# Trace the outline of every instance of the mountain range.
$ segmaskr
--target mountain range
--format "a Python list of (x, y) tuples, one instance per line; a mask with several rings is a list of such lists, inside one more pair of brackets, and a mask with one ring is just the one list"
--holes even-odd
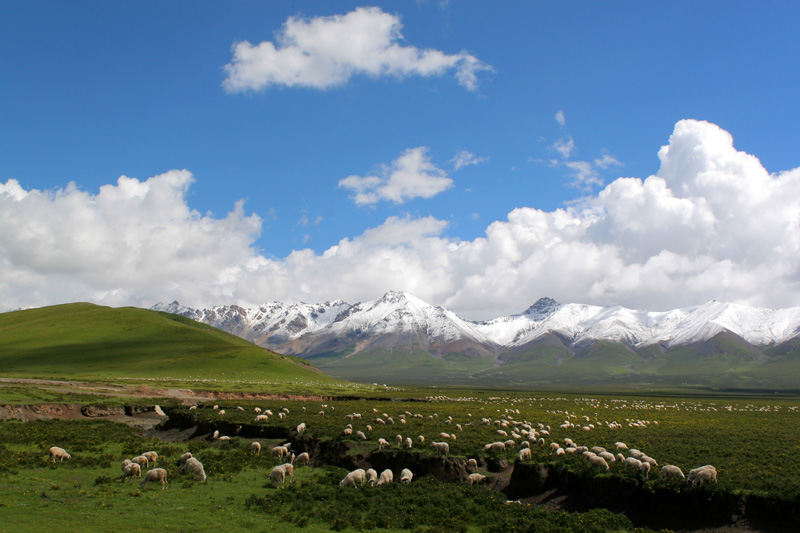
[(408, 293), (392, 291), (375, 300), (351, 304), (339, 300), (317, 304), (273, 302), (250, 308), (231, 305), (199, 310), (175, 303), (155, 305), (152, 310), (174, 313), (227, 331), (271, 350), (308, 359), (333, 376), (354, 380), (383, 382), (545, 386), (585, 385), (688, 386), (727, 388), (800, 388), (800, 351), (800, 307), (777, 310), (713, 301), (697, 306), (659, 312), (558, 302), (543, 297), (522, 313), (483, 321), (469, 321), (442, 307), (433, 306)]

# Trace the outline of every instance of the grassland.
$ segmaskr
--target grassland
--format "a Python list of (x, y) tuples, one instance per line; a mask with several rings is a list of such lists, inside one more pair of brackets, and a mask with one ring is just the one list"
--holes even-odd
[[(176, 405), (168, 408), (173, 429), (164, 433), (166, 441), (119, 423), (88, 420), (19, 422), (11, 420), (0, 422), (0, 495), (3, 514), (17, 530), (40, 530), (56, 519), (64, 531), (79, 531), (89, 527), (112, 531), (145, 529), (202, 531), (218, 527), (236, 531), (268, 530), (391, 529), (447, 531), (526, 531), (536, 524), (537, 530), (568, 531), (632, 530), (635, 526), (623, 515), (599, 509), (590, 514), (549, 511), (534, 505), (508, 506), (500, 489), (508, 482), (509, 470), (502, 466), (502, 458), (514, 465), (519, 448), (491, 454), (482, 451), (485, 443), (507, 439), (525, 423), (541, 432), (541, 426), (551, 428), (544, 448), (534, 444), (532, 462), (598, 482), (620, 480), (647, 492), (665, 491), (701, 502), (717, 498), (759, 496), (789, 509), (800, 503), (800, 458), (796, 436), (800, 431), (800, 398), (657, 397), (556, 395), (489, 391), (463, 396), (443, 396), (430, 389), (426, 397), (352, 400), (233, 400), (199, 404), (197, 409)], [(548, 444), (570, 438), (578, 444), (614, 449), (614, 442), (623, 441), (657, 459), (660, 465), (676, 464), (685, 471), (703, 464), (714, 464), (719, 472), (719, 484), (695, 488), (663, 477), (657, 469), (648, 477), (613, 463), (608, 473), (594, 471), (581, 456), (552, 456)], [(119, 482), (119, 462), (150, 449), (158, 451), (171, 483), (166, 491)], [(267, 473), (279, 461), (268, 453), (256, 455), (249, 450), (252, 440), (259, 440), (266, 449), (289, 440), (296, 451), (312, 452), (312, 468), (297, 467), (295, 484), (276, 488), (267, 481)], [(361, 465), (393, 468), (396, 477), (402, 467), (410, 467), (417, 475), (412, 485), (343, 490), (337, 483), (349, 469)], [(489, 481), (483, 486), (470, 486), (458, 480), (459, 472), (438, 467), (463, 465), (468, 457), (477, 458)], [(204, 463), (209, 479), (204, 483), (187, 478), (174, 463), (183, 452), (190, 451)], [(53, 444), (65, 447), (74, 456), (70, 462), (49, 464), (46, 450)], [(415, 440), (411, 450), (394, 445), (378, 451), (378, 437), (394, 442), (397, 434)], [(445, 459), (428, 444), (433, 441), (448, 441), (451, 452)], [(367, 441), (342, 433), (347, 423), (366, 434)], [(254, 422), (255, 407), (274, 413), (267, 422)], [(213, 429), (232, 437), (229, 442), (208, 439)], [(309, 427), (301, 436), (294, 429), (302, 421)], [(568, 420), (576, 427), (560, 428)], [(497, 435), (498, 428), (510, 436)]]

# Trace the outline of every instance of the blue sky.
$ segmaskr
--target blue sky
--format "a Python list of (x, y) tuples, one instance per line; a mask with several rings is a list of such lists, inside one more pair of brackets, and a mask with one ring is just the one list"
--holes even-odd
[[(398, 288), (476, 319), (519, 311), (543, 295), (570, 301), (658, 310), (717, 299), (773, 307), (800, 306), (797, 230), (800, 104), (796, 100), (800, 43), (795, 34), (800, 11), (795, 2), (508, 2), (431, 2), (7, 2), (0, 4), (0, 275), (0, 309), (86, 300), (105, 304), (149, 306), (163, 299), (198, 306), (235, 303), (251, 305), (272, 300), (366, 300)], [(667, 161), (658, 150), (675, 145)]]

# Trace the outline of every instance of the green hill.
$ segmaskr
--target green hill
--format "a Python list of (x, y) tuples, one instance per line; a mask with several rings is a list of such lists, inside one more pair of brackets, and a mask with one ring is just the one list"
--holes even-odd
[(277, 354), (223, 331), (176, 315), (135, 308), (110, 308), (87, 303), (75, 303), (0, 314), (0, 375), (7, 377), (114, 380), (120, 378), (146, 379), (151, 378), (180, 381), (223, 380), (331, 382), (335, 381), (311, 364), (301, 359)]

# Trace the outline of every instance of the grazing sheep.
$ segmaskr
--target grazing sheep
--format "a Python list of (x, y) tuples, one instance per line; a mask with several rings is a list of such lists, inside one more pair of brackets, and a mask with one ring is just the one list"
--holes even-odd
[(306, 429), (306, 424), (304, 423), (300, 423), (296, 428), (296, 432), (297, 430), (298, 434), (302, 434)]
[(401, 471), (400, 479), (400, 483), (408, 484), (412, 481), (413, 477), (413, 474), (410, 470), (406, 468)]
[(615, 442), (615, 446), (617, 450), (628, 450), (628, 446), (623, 442)]
[(352, 432), (352, 428), (347, 427), (343, 430), (342, 434), (343, 436), (347, 436), (352, 435), (353, 431)]
[(308, 465), (310, 462), (310, 457), (308, 453), (309, 452), (304, 452), (300, 454), (294, 459), (293, 464), (301, 464)]
[(273, 484), (278, 485), (283, 485), (286, 477), (286, 472), (282, 465), (280, 465), (273, 468), (270, 473), (270, 478)]
[(184, 465), (187, 460), (193, 457), (193, 455), (189, 452), (185, 452), (179, 459), (179, 465)]
[(432, 442), (431, 444), (434, 449), (438, 451), (447, 454), (445, 455), (449, 454), (449, 444), (445, 442)]
[(165, 490), (167, 487), (167, 471), (162, 468), (157, 468), (148, 471), (144, 476), (140, 483), (140, 488), (144, 488), (148, 482), (154, 482), (159, 481), (162, 485), (162, 490)]
[(140, 454), (144, 456), (153, 464), (151, 465), (155, 467), (157, 462), (158, 454), (154, 451), (149, 451), (142, 454)]
[(550, 448), (552, 454), (554, 452), (561, 447), (559, 443), (555, 442), (550, 443)]
[(379, 450), (380, 450), (385, 446), (390, 446), (390, 444), (387, 440), (383, 438), (379, 438), (378, 441)]
[(634, 468), (638, 470), (641, 469), (642, 462), (637, 459), (633, 457), (629, 457), (624, 459), (624, 466), (627, 468)]
[(189, 410), (195, 410), (197, 409), (197, 405), (193, 405), (189, 407)]
[(192, 457), (193, 458), (188, 459), (184, 465), (183, 468), (184, 473), (191, 475), (195, 475), (200, 477), (201, 481), (205, 482), (207, 478), (203, 465), (196, 458)]
[(375, 486), (378, 480), (378, 475), (376, 471), (371, 468), (366, 471), (366, 482), (371, 486)]
[(365, 434), (361, 431), (360, 430), (356, 432), (356, 436), (360, 439), (363, 440), (367, 440), (367, 438)]
[(649, 478), (649, 473), (651, 469), (651, 463), (642, 460), (641, 464), (640, 469), (642, 473), (643, 473), (645, 478)]
[(284, 446), (276, 446), (272, 448), (272, 455), (276, 457), (281, 458), (288, 457), (288, 450), (289, 449)]
[(566, 454), (566, 450), (563, 448), (559, 447), (556, 451), (555, 453), (557, 456), (560, 455), (564, 455)]
[(484, 446), (484, 452), (500, 452), (505, 451), (505, 442), (496, 442), (490, 443)]
[(393, 479), (393, 472), (389, 469), (385, 469), (380, 475), (377, 485), (378, 486), (386, 484), (392, 483)]
[(470, 458), (467, 462), (467, 464), (468, 468), (472, 468), (476, 469), (478, 468), (478, 464), (476, 459), (472, 458)]
[(226, 411), (224, 410), (219, 410), (218, 413), (219, 416), (221, 416), (225, 415)]
[(662, 473), (666, 479), (666, 477), (676, 477), (680, 478), (684, 480), (687, 478), (686, 477), (680, 468), (674, 465), (665, 465), (662, 469)]
[(510, 439), (504, 442), (507, 448), (512, 449), (515, 447), (516, 443), (514, 440)]
[(128, 464), (123, 464), (122, 468), (123, 474), (121, 480), (123, 482), (129, 478), (136, 477), (141, 478), (141, 469), (139, 465), (135, 463), (128, 462)]
[(625, 457), (620, 453), (619, 452), (616, 456), (617, 460), (620, 462), (624, 463), (625, 459)]
[(254, 410), (255, 413), (257, 414), (262, 412), (262, 409), (259, 407), (255, 407)]
[(531, 454), (531, 450), (528, 448), (522, 448), (519, 452), (519, 460), (521, 461), (530, 460), (532, 456)]
[(218, 440), (222, 442), (225, 442), (230, 441), (231, 436), (220, 436)]
[(131, 460), (131, 461), (140, 465), (140, 467), (145, 468), (149, 466), (149, 462), (148, 458), (142, 455), (135, 457)]
[(482, 483), (486, 478), (486, 476), (478, 473), (473, 473), (468, 475), (468, 480), (471, 485), (478, 484)]
[(507, 432), (503, 430), (497, 430), (496, 433), (498, 435), (504, 436), (508, 436)]
[(520, 443), (521, 448), (530, 448), (530, 442), (526, 440)]
[(269, 420), (269, 418), (267, 415), (263, 414), (260, 414), (256, 416), (254, 420), (256, 422), (265, 422)]
[(220, 434), (218, 430), (215, 430), (212, 435), (212, 440), (214, 440), (218, 439)]
[(64, 459), (70, 460), (72, 456), (63, 449), (59, 447), (54, 446), (49, 449), (49, 455), (54, 464), (57, 457), (61, 460), (58, 462), (63, 462)]
[(598, 455), (589, 458), (589, 461), (592, 466), (595, 466), (607, 472), (610, 468), (605, 459)]
[(339, 486), (344, 487), (350, 485), (356, 488), (360, 485), (364, 484), (366, 477), (366, 473), (364, 469), (357, 469), (348, 473), (340, 482)]
[(607, 463), (611, 463), (616, 462), (616, 458), (612, 453), (605, 451), (604, 451), (597, 454), (598, 456), (603, 458)]
[(294, 483), (293, 473), (293, 469), (294, 467), (292, 463), (283, 463), (285, 464), (281, 465), (285, 472), (285, 474), (289, 476), (290, 480), (290, 482)]
[(418, 442), (419, 440), (420, 444), (423, 444), (425, 440), (425, 437), (423, 435), (419, 435), (418, 438)]
[(712, 481), (717, 484), (717, 472), (715, 468), (708, 468), (699, 471), (694, 477), (692, 482), (692, 486), (695, 487), (699, 485), (701, 486), (708, 482)]
[(653, 467), (657, 467), (658, 465), (657, 461), (653, 458), (646, 455), (643, 455), (643, 456), (639, 458), (642, 462), (646, 462), (650, 464), (652, 468)]
[[(689, 472), (687, 478), (687, 482), (691, 482), (695, 486), (696, 486), (695, 482), (700, 473), (705, 471), (709, 471), (713, 472), (713, 479), (716, 484), (716, 478), (717, 472), (715, 467), (712, 465), (705, 465), (700, 467), (693, 469)], [(710, 479), (707, 480), (710, 481)]]
[(396, 443), (399, 447), (402, 444), (403, 440), (403, 439), (402, 435), (397, 434), (395, 438)]
[(262, 446), (261, 445), (259, 442), (252, 442), (251, 447), (252, 451), (256, 454), (260, 454)]
[(630, 449), (629, 452), (629, 456), (641, 460), (641, 458), (646, 455), (638, 449)]
[(405, 445), (407, 449), (411, 449), (413, 446), (413, 440), (409, 437), (408, 436), (405, 440)]

